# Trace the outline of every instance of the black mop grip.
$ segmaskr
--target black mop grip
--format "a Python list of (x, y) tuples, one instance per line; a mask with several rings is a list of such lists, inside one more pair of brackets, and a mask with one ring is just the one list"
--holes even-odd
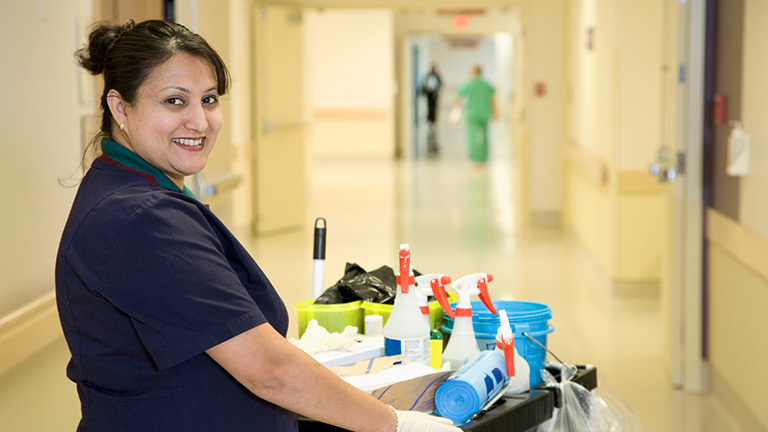
[[(314, 236), (313, 259), (325, 259), (326, 228), (326, 222), (324, 218), (321, 217), (316, 219), (315, 223)], [(322, 227), (318, 226), (320, 221), (322, 221)]]

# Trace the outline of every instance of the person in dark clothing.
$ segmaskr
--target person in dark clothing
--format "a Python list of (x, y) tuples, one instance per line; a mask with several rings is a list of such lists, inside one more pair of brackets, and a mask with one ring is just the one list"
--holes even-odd
[(428, 136), (428, 154), (434, 154), (438, 153), (439, 149), (436, 136), (436, 126), (439, 96), (442, 83), (441, 77), (437, 70), (437, 66), (433, 64), (429, 72), (424, 79), (422, 86), (422, 94), (424, 94), (427, 100), (427, 119), (429, 127)]
[(428, 105), (427, 118), (429, 125), (435, 125), (437, 118), (437, 107), (442, 81), (440, 76), (437, 70), (437, 66), (433, 64), (431, 67), (430, 71), (425, 78), (422, 87), (422, 93), (426, 96)]
[(229, 73), (221, 57), (203, 38), (177, 23), (155, 20), (134, 24), (97, 24), (89, 35), (88, 44), (77, 52), (77, 61), (88, 73), (104, 76), (101, 128), (91, 144), (100, 143), (101, 153), (82, 179), (61, 238), (55, 268), (56, 298), (61, 323), (71, 355), (66, 374), (76, 384), (81, 403), (81, 419), (77, 431), (185, 432), (238, 431), (297, 432), (297, 413), (351, 431), (412, 432), (460, 432), (449, 420), (419, 412), (397, 410), (347, 383), (285, 338), (288, 327), (288, 310), (266, 275), (225, 225), (183, 185), (185, 177), (203, 171), (224, 121), (219, 99), (229, 91)]

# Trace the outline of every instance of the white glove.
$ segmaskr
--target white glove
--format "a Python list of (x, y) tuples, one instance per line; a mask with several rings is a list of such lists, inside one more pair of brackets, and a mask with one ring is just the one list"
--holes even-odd
[(414, 411), (410, 411), (394, 410), (397, 416), (397, 432), (463, 432), (460, 428), (453, 426), (453, 422), (447, 418), (430, 415), (422, 412)]

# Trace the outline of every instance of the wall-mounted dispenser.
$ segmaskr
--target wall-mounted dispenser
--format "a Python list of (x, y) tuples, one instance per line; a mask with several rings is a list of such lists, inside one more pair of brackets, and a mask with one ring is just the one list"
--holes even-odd
[(733, 126), (728, 138), (727, 161), (726, 171), (729, 176), (743, 176), (749, 174), (750, 137), (742, 129), (739, 121), (730, 122)]

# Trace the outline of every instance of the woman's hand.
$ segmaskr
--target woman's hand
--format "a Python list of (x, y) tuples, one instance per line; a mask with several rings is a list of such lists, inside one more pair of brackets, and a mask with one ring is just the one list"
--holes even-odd
[(452, 421), (443, 417), (439, 417), (416, 411), (404, 411), (396, 410), (398, 422), (397, 432), (462, 432), (460, 428), (454, 426)]

